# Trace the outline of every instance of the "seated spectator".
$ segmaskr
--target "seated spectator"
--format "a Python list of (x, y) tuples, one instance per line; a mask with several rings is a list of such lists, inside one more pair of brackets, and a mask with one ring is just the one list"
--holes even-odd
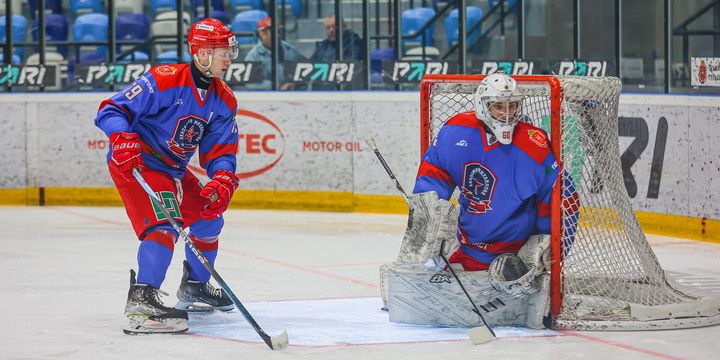
[[(314, 61), (328, 62), (332, 62), (336, 60), (336, 32), (335, 23), (336, 25), (335, 15), (331, 15), (324, 20), (324, 25), (327, 38), (321, 41), (316, 43), (316, 48), (310, 59)], [(358, 60), (363, 60), (365, 56), (363, 41), (360, 36), (350, 29), (348, 29), (346, 23), (342, 21), (343, 60), (347, 61)]]
[[(245, 57), (245, 61), (253, 61), (262, 63), (264, 80), (259, 84), (247, 84), (248, 89), (263, 90), (272, 89), (272, 52), (271, 48), (272, 40), (272, 25), (270, 17), (266, 17), (258, 22), (257, 31), (260, 40), (256, 45)], [(305, 59), (299, 52), (296, 47), (287, 41), (281, 41), (278, 67), (280, 90), (291, 90), (295, 88), (295, 83), (284, 83), (283, 61), (301, 61)]]

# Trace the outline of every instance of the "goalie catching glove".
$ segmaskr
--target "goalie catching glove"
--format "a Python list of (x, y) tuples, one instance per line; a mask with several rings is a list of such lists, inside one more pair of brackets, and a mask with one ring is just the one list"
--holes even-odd
[(140, 138), (137, 133), (129, 132), (114, 132), (109, 138), (112, 148), (111, 160), (118, 168), (121, 173), (128, 179), (133, 179), (132, 170), (136, 167), (141, 171), (144, 164), (141, 155), (141, 149)]
[(226, 170), (218, 170), (214, 175), (211, 181), (207, 183), (200, 193), (200, 195), (207, 198), (211, 201), (209, 205), (202, 210), (201, 217), (205, 220), (211, 220), (220, 217), (227, 209), (230, 201), (234, 192), (238, 186), (239, 180), (235, 174)]
[(549, 235), (532, 235), (519, 251), (517, 255), (510, 253), (502, 254), (495, 258), (488, 269), (489, 281), (492, 287), (498, 291), (506, 293), (519, 298), (532, 294), (538, 291), (538, 285), (534, 279), (546, 270), (546, 266), (549, 267)]

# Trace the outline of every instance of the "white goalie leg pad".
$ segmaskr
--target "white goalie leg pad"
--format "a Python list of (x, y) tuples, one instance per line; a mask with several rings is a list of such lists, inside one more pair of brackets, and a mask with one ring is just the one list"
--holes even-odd
[[(471, 327), (482, 325), (482, 321), (478, 315), (474, 313), (473, 307), (455, 279), (449, 272), (428, 270), (423, 264), (409, 264), (399, 265), (395, 264), (388, 267), (388, 298), (389, 318), (391, 322), (409, 324)], [(515, 297), (495, 290), (489, 283), (486, 271), (469, 272), (457, 271), (457, 275), (490, 326), (497, 325), (526, 325), (528, 299)]]
[(538, 289), (534, 294), (528, 296), (527, 323), (527, 327), (534, 329), (545, 329), (544, 318), (549, 314), (550, 306), (550, 276), (549, 272), (543, 272), (535, 278), (535, 282)]
[(538, 283), (534, 280), (545, 270), (546, 264), (549, 266), (549, 235), (532, 235), (519, 251), (517, 255), (510, 253), (503, 254), (495, 258), (488, 269), (490, 283), (495, 289), (512, 295), (518, 297), (523, 297), (533, 294), (539, 290)]
[(436, 192), (432, 191), (423, 193), (410, 195), (408, 199), (409, 213), (407, 226), (396, 263), (420, 263), (439, 253), (442, 242), (446, 241), (447, 245), (456, 244), (445, 250), (445, 254), (450, 254), (457, 248), (456, 231), (459, 213), (459, 208), (450, 202), (439, 198)]
[(380, 267), (380, 282), (381, 294), (384, 305), (387, 309), (387, 302), (388, 278), (387, 269), (394, 264), (406, 264), (423, 263), (438, 254), (445, 241), (444, 255), (448, 256), (456, 250), (459, 246), (456, 236), (456, 231), (459, 213), (459, 208), (450, 202), (439, 198), (436, 192), (432, 191), (408, 196), (409, 213), (407, 226), (396, 262), (392, 264), (385, 264)]

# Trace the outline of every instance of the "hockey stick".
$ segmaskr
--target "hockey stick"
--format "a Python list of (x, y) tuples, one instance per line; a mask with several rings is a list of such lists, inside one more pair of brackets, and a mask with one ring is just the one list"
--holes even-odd
[(464, 293), (467, 297), (473, 308), (473, 310), (480, 318), (483, 324), (482, 326), (472, 328), (467, 332), (472, 342), (477, 345), (489, 342), (495, 340), (496, 336), (493, 330), (488, 325), (478, 308), (465, 288), (444, 254), (444, 240), (441, 244), (439, 254), (442, 259)]
[(209, 263), (208, 259), (199, 251), (187, 234), (182, 228), (174, 219), (162, 202), (157, 194), (152, 190), (138, 170), (134, 167), (133, 175), (139, 184), (149, 196), (152, 202), (165, 216), (174, 229), (175, 229), (188, 247), (195, 255), (206, 269), (228, 295), (237, 309), (239, 309), (244, 317), (257, 333), (272, 350), (283, 350), (289, 345), (287, 331), (284, 331), (276, 336), (270, 336), (261, 328), (225, 282)]
[(371, 149), (379, 160), (390, 177), (394, 182), (396, 187), (400, 192), (403, 196), (406, 202), (408, 202), (408, 196), (397, 179), (385, 160), (377, 147), (373, 138), (369, 138), (365, 141)]

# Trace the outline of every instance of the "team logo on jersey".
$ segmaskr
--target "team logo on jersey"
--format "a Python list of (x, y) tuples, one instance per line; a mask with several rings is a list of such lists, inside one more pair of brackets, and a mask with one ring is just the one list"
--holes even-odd
[(492, 171), (479, 162), (473, 162), (465, 165), (463, 176), (462, 194), (469, 202), (468, 211), (473, 214), (480, 215), (492, 210), (490, 206), (496, 182), (496, 177)]
[(192, 154), (196, 149), (203, 135), (208, 124), (208, 121), (195, 115), (188, 115), (188, 116), (178, 119), (172, 138), (172, 139), (166, 142), (170, 151), (180, 159), (185, 160), (188, 153)]
[(432, 276), (429, 281), (431, 283), (451, 283), (450, 279), (449, 278), (446, 274), (438, 273)]
[(543, 132), (536, 130), (531, 130), (533, 129), (529, 130), (528, 129), (528, 134), (531, 141), (537, 145), (544, 148), (548, 146), (547, 140)]
[(155, 71), (156, 74), (162, 76), (166, 76), (175, 74), (177, 72), (177, 68), (173, 66), (165, 65), (156, 68)]
[(466, 147), (468, 146), (468, 142), (464, 139), (459, 141), (454, 145), (462, 147)]

